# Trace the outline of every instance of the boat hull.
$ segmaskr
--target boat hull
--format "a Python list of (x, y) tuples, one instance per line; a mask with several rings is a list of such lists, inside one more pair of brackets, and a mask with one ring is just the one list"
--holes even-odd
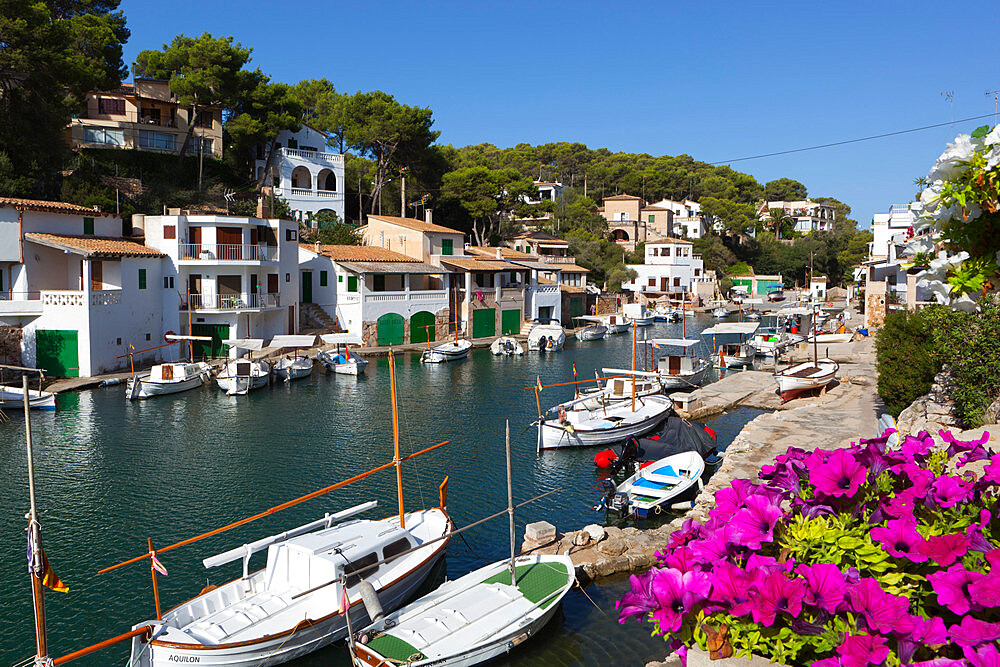
[(268, 374), (245, 376), (220, 376), (216, 378), (217, 385), (229, 395), (244, 395), (251, 391), (265, 386), (268, 382)]
[(312, 372), (313, 368), (313, 364), (309, 362), (309, 366), (296, 364), (284, 367), (274, 367), (272, 373), (277, 377), (283, 381), (288, 382), (308, 377)]
[[(178, 393), (196, 388), (204, 384), (204, 375), (197, 376), (174, 382), (158, 382), (150, 380), (148, 377), (138, 377), (135, 381), (140, 385), (137, 391), (134, 395), (135, 398), (144, 399), (164, 395)], [(126, 389), (126, 396), (133, 397), (134, 388), (133, 381), (129, 379)]]
[[(638, 420), (631, 422), (623, 420), (610, 427), (588, 428), (582, 426), (575, 426), (571, 429), (561, 424), (555, 419), (538, 422), (538, 437), (537, 446), (538, 450), (609, 445), (634, 436), (643, 435), (655, 429), (670, 413), (672, 404), (668, 398), (660, 396), (649, 396), (641, 400), (647, 405), (652, 404), (657, 407), (648, 410)], [(604, 413), (608, 410), (599, 409), (590, 411)], [(625, 401), (622, 405), (628, 405), (632, 401)]]
[(654, 319), (651, 315), (646, 317), (636, 318), (632, 322), (638, 327), (652, 326)]
[[(5, 386), (0, 386), (0, 408), (5, 408), (10, 409), (19, 408), (23, 409), (24, 405), (24, 397), (22, 387)], [(28, 389), (28, 403), (30, 409), (56, 410), (55, 393)]]
[(598, 340), (604, 338), (608, 330), (603, 326), (591, 326), (593, 327), (588, 327), (578, 330), (575, 334), (578, 340), (585, 341)]
[(662, 373), (660, 375), (660, 381), (664, 389), (693, 389), (701, 385), (710, 366), (707, 362), (702, 364), (699, 368), (692, 373), (688, 374), (679, 374), (673, 375)]
[(613, 335), (622, 334), (628, 331), (631, 325), (627, 323), (622, 323), (620, 324), (611, 324), (607, 325), (607, 335)]

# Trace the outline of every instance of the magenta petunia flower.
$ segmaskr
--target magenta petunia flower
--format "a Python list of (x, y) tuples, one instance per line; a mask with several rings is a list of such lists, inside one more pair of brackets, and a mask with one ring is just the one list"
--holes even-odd
[(957, 477), (946, 475), (941, 475), (933, 483), (931, 487), (931, 497), (940, 507), (945, 508), (951, 507), (968, 500), (970, 493), (970, 485)]
[(885, 633), (895, 630), (898, 626), (904, 629), (908, 626), (909, 617), (908, 612), (909, 602), (907, 598), (890, 594), (883, 590), (876, 579), (870, 578), (863, 578), (858, 583), (850, 585), (847, 592), (853, 611), (863, 615), (870, 631), (877, 631)]
[(811, 565), (798, 565), (795, 571), (803, 577), (807, 585), (805, 597), (805, 602), (818, 607), (830, 613), (835, 613), (838, 606), (843, 602), (846, 591), (846, 579), (844, 573), (835, 565), (827, 563)]
[(897, 631), (901, 634), (897, 635), (897, 653), (901, 662), (908, 663), (917, 649), (923, 646), (934, 646), (946, 643), (948, 638), (946, 628), (943, 621), (939, 616), (926, 619), (920, 616), (910, 615), (906, 624), (908, 628), (897, 627)]
[(658, 606), (653, 613), (653, 618), (659, 621), (661, 630), (665, 632), (675, 632), (680, 628), (686, 614), (692, 611), (693, 607), (707, 597), (711, 589), (708, 575), (702, 572), (694, 571), (683, 573), (673, 568), (665, 568), (656, 571), (652, 578), (651, 590)]
[(986, 576), (982, 573), (966, 570), (962, 564), (956, 563), (946, 570), (928, 574), (927, 578), (938, 597), (938, 603), (959, 615), (968, 613), (971, 609), (978, 606), (971, 597), (970, 586)]
[(806, 589), (806, 584), (804, 580), (797, 578), (791, 579), (780, 573), (774, 573), (766, 576), (756, 587), (752, 597), (754, 605), (751, 610), (754, 622), (768, 626), (772, 626), (778, 613), (786, 613), (794, 618), (798, 616), (801, 611)]
[[(737, 544), (737, 536), (735, 527), (730, 522), (719, 522), (718, 526), (703, 532), (703, 537), (689, 543), (692, 555), (697, 558), (707, 563), (713, 563), (728, 559), (731, 553), (733, 546)], [(709, 523), (715, 523), (714, 519)]]
[(980, 521), (969, 525), (966, 530), (965, 534), (970, 540), (969, 550), (987, 553), (995, 549), (994, 545), (983, 535), (982, 529), (989, 525), (991, 517), (991, 511), (984, 509), (980, 513)]
[(934, 445), (933, 439), (926, 431), (922, 431), (916, 436), (907, 436), (903, 441), (901, 445), (901, 452), (907, 460), (915, 462), (922, 462), (930, 452)]
[(913, 562), (924, 562), (929, 557), (920, 551), (925, 539), (916, 531), (916, 522), (911, 518), (894, 519), (887, 522), (885, 527), (875, 527), (869, 532), (873, 541), (880, 542), (883, 549), (895, 558), (906, 558)]
[(918, 547), (921, 553), (943, 567), (953, 564), (967, 552), (972, 540), (963, 533), (929, 537)]
[(984, 431), (983, 435), (978, 439), (967, 441), (961, 441), (954, 438), (953, 434), (949, 431), (940, 430), (939, 434), (943, 441), (949, 443), (947, 454), (949, 458), (954, 457), (957, 453), (964, 452), (972, 452), (989, 441), (989, 433)]
[(973, 602), (984, 607), (1000, 607), (1000, 573), (992, 572), (983, 576), (983, 578), (970, 584), (968, 589)]
[(837, 649), (840, 657), (840, 664), (846, 667), (866, 667), (872, 664), (878, 665), (883, 663), (888, 656), (890, 652), (885, 638), (864, 634), (853, 635), (847, 634), (844, 641)]
[(968, 667), (965, 661), (949, 658), (935, 658), (930, 660), (908, 663), (908, 667)]
[(744, 508), (735, 513), (730, 521), (735, 530), (735, 542), (753, 549), (760, 549), (763, 542), (770, 542), (774, 540), (773, 531), (775, 526), (783, 514), (779, 506), (763, 495), (754, 495), (744, 500)]
[(661, 561), (664, 566), (685, 572), (697, 569), (702, 570), (703, 561), (694, 554), (689, 546), (683, 546), (668, 551), (667, 553), (662, 555)]
[(758, 572), (754, 573), (748, 572), (731, 563), (723, 563), (712, 570), (711, 577), (712, 589), (710, 595), (712, 601), (729, 605), (729, 613), (735, 616), (740, 616), (748, 614), (753, 606), (750, 592), (763, 578), (763, 573)]
[(809, 479), (819, 492), (828, 496), (836, 496), (853, 497), (866, 479), (867, 469), (856, 461), (854, 457), (844, 450), (837, 450), (830, 455), (824, 463), (811, 467)]
[(668, 546), (672, 548), (685, 544), (691, 540), (697, 538), (701, 535), (703, 528), (701, 524), (695, 520), (689, 518), (684, 521), (680, 529), (671, 534)]
[(996, 454), (990, 458), (991, 462), (985, 467), (984, 472), (983, 480), (995, 484), (1000, 484), (1000, 454)]
[(757, 493), (756, 485), (747, 479), (736, 479), (731, 482), (730, 486), (718, 490), (715, 495), (715, 505), (709, 512), (710, 517), (727, 520), (743, 507), (745, 499)]
[(631, 591), (625, 594), (621, 600), (616, 602), (616, 608), (619, 612), (619, 623), (623, 624), (630, 618), (634, 616), (640, 621), (645, 620), (646, 616), (656, 608), (656, 600), (652, 593), (651, 587), (653, 575), (656, 570), (652, 569), (643, 575), (630, 575), (630, 583)]
[(992, 623), (976, 619), (967, 615), (962, 618), (960, 624), (949, 626), (949, 632), (952, 642), (964, 647), (974, 647), (987, 642), (993, 642), (1000, 639), (1000, 623)]
[(963, 647), (963, 653), (965, 658), (972, 667), (997, 667), (1000, 663), (1000, 651), (995, 644), (985, 644), (975, 648), (968, 646)]
[(794, 559), (782, 562), (773, 557), (761, 555), (757, 553), (753, 553), (746, 559), (745, 568), (748, 572), (754, 572), (759, 571), (763, 574), (780, 573), (791, 573), (795, 567)]

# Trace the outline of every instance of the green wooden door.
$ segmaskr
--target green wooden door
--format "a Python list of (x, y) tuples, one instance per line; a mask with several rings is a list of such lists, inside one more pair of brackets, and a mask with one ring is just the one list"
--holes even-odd
[(570, 314), (571, 322), (568, 326), (578, 326), (572, 319), (584, 314), (583, 301), (583, 296), (570, 297)]
[(387, 313), (378, 318), (376, 322), (377, 345), (382, 346), (399, 345), (404, 343), (404, 319), (401, 315), (394, 313)]
[(79, 361), (78, 332), (74, 330), (36, 330), (36, 367), (44, 369), (48, 375), (62, 377), (79, 377)]
[(312, 271), (303, 271), (301, 275), (302, 287), (302, 303), (312, 303)]
[(501, 334), (504, 335), (516, 334), (520, 333), (521, 325), (521, 313), (520, 309), (510, 309), (501, 311)]
[(430, 341), (434, 342), (436, 338), (435, 323), (435, 318), (432, 313), (425, 311), (416, 312), (411, 318), (410, 323), (410, 339), (411, 343), (422, 343)]
[(226, 357), (229, 347), (221, 342), (229, 338), (230, 328), (228, 324), (192, 324), (192, 335), (212, 337), (212, 341), (193, 341), (193, 351), (195, 359), (214, 358)]
[(496, 318), (495, 309), (490, 308), (486, 309), (478, 309), (472, 311), (472, 332), (474, 338), (492, 337), (496, 335), (495, 316)]

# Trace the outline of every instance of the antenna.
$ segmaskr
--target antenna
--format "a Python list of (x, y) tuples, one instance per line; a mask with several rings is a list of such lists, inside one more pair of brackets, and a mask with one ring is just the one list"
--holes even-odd
[(994, 120), (994, 126), (998, 125), (997, 124), (998, 106), (1000, 106), (1000, 89), (995, 90), (989, 90), (985, 92), (985, 96), (993, 95), (995, 103)]
[(954, 91), (954, 90), (941, 92), (941, 96), (945, 98), (949, 102), (950, 116), (950, 130), (953, 135), (954, 131), (953, 127), (954, 119), (953, 109), (954, 95)]

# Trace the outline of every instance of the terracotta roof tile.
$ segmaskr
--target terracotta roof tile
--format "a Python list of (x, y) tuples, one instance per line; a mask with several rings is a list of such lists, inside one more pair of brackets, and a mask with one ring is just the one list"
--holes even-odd
[(42, 233), (26, 233), (25, 238), (43, 245), (71, 251), (89, 257), (122, 257), (131, 256), (164, 257), (164, 253), (131, 240), (120, 237), (81, 236), (73, 235), (61, 235)]
[(574, 263), (572, 264), (556, 264), (552, 265), (559, 268), (563, 273), (570, 272), (578, 272), (589, 273), (590, 270), (578, 265)]
[[(503, 258), (513, 260), (538, 260), (536, 256), (509, 248), (505, 247), (499, 247)], [(493, 259), (496, 259), (497, 247), (467, 246), (466, 250), (474, 255)]]
[(481, 271), (488, 272), (518, 270), (523, 268), (504, 261), (498, 260), (489, 260), (470, 257), (466, 258), (458, 257), (441, 257), (441, 264), (452, 266), (465, 271)]
[(677, 244), (692, 245), (694, 244), (690, 241), (674, 237), (669, 237), (651, 241), (647, 241), (646, 244), (648, 246), (666, 244)]
[(602, 201), (630, 201), (641, 200), (641, 198), (639, 197), (626, 194), (613, 195), (615, 196), (604, 197)]
[(533, 240), (563, 243), (569, 244), (566, 241), (546, 232), (535, 230), (537, 231), (525, 232), (514, 237), (515, 240), (520, 239), (529, 239)]
[(101, 212), (96, 208), (89, 208), (71, 203), (17, 198), (5, 197), (0, 197), (0, 207), (11, 207), (21, 210), (27, 210), (85, 215), (92, 216), (107, 216), (111, 214)]
[(317, 253), (317, 244), (301, 243), (299, 247), (330, 258), (335, 261), (386, 262), (421, 262), (421, 260), (377, 246), (339, 245), (321, 244)]
[(374, 215), (368, 215), (368, 218), (386, 222), (417, 231), (457, 234), (465, 234), (461, 231), (426, 222), (422, 220), (392, 216)]

